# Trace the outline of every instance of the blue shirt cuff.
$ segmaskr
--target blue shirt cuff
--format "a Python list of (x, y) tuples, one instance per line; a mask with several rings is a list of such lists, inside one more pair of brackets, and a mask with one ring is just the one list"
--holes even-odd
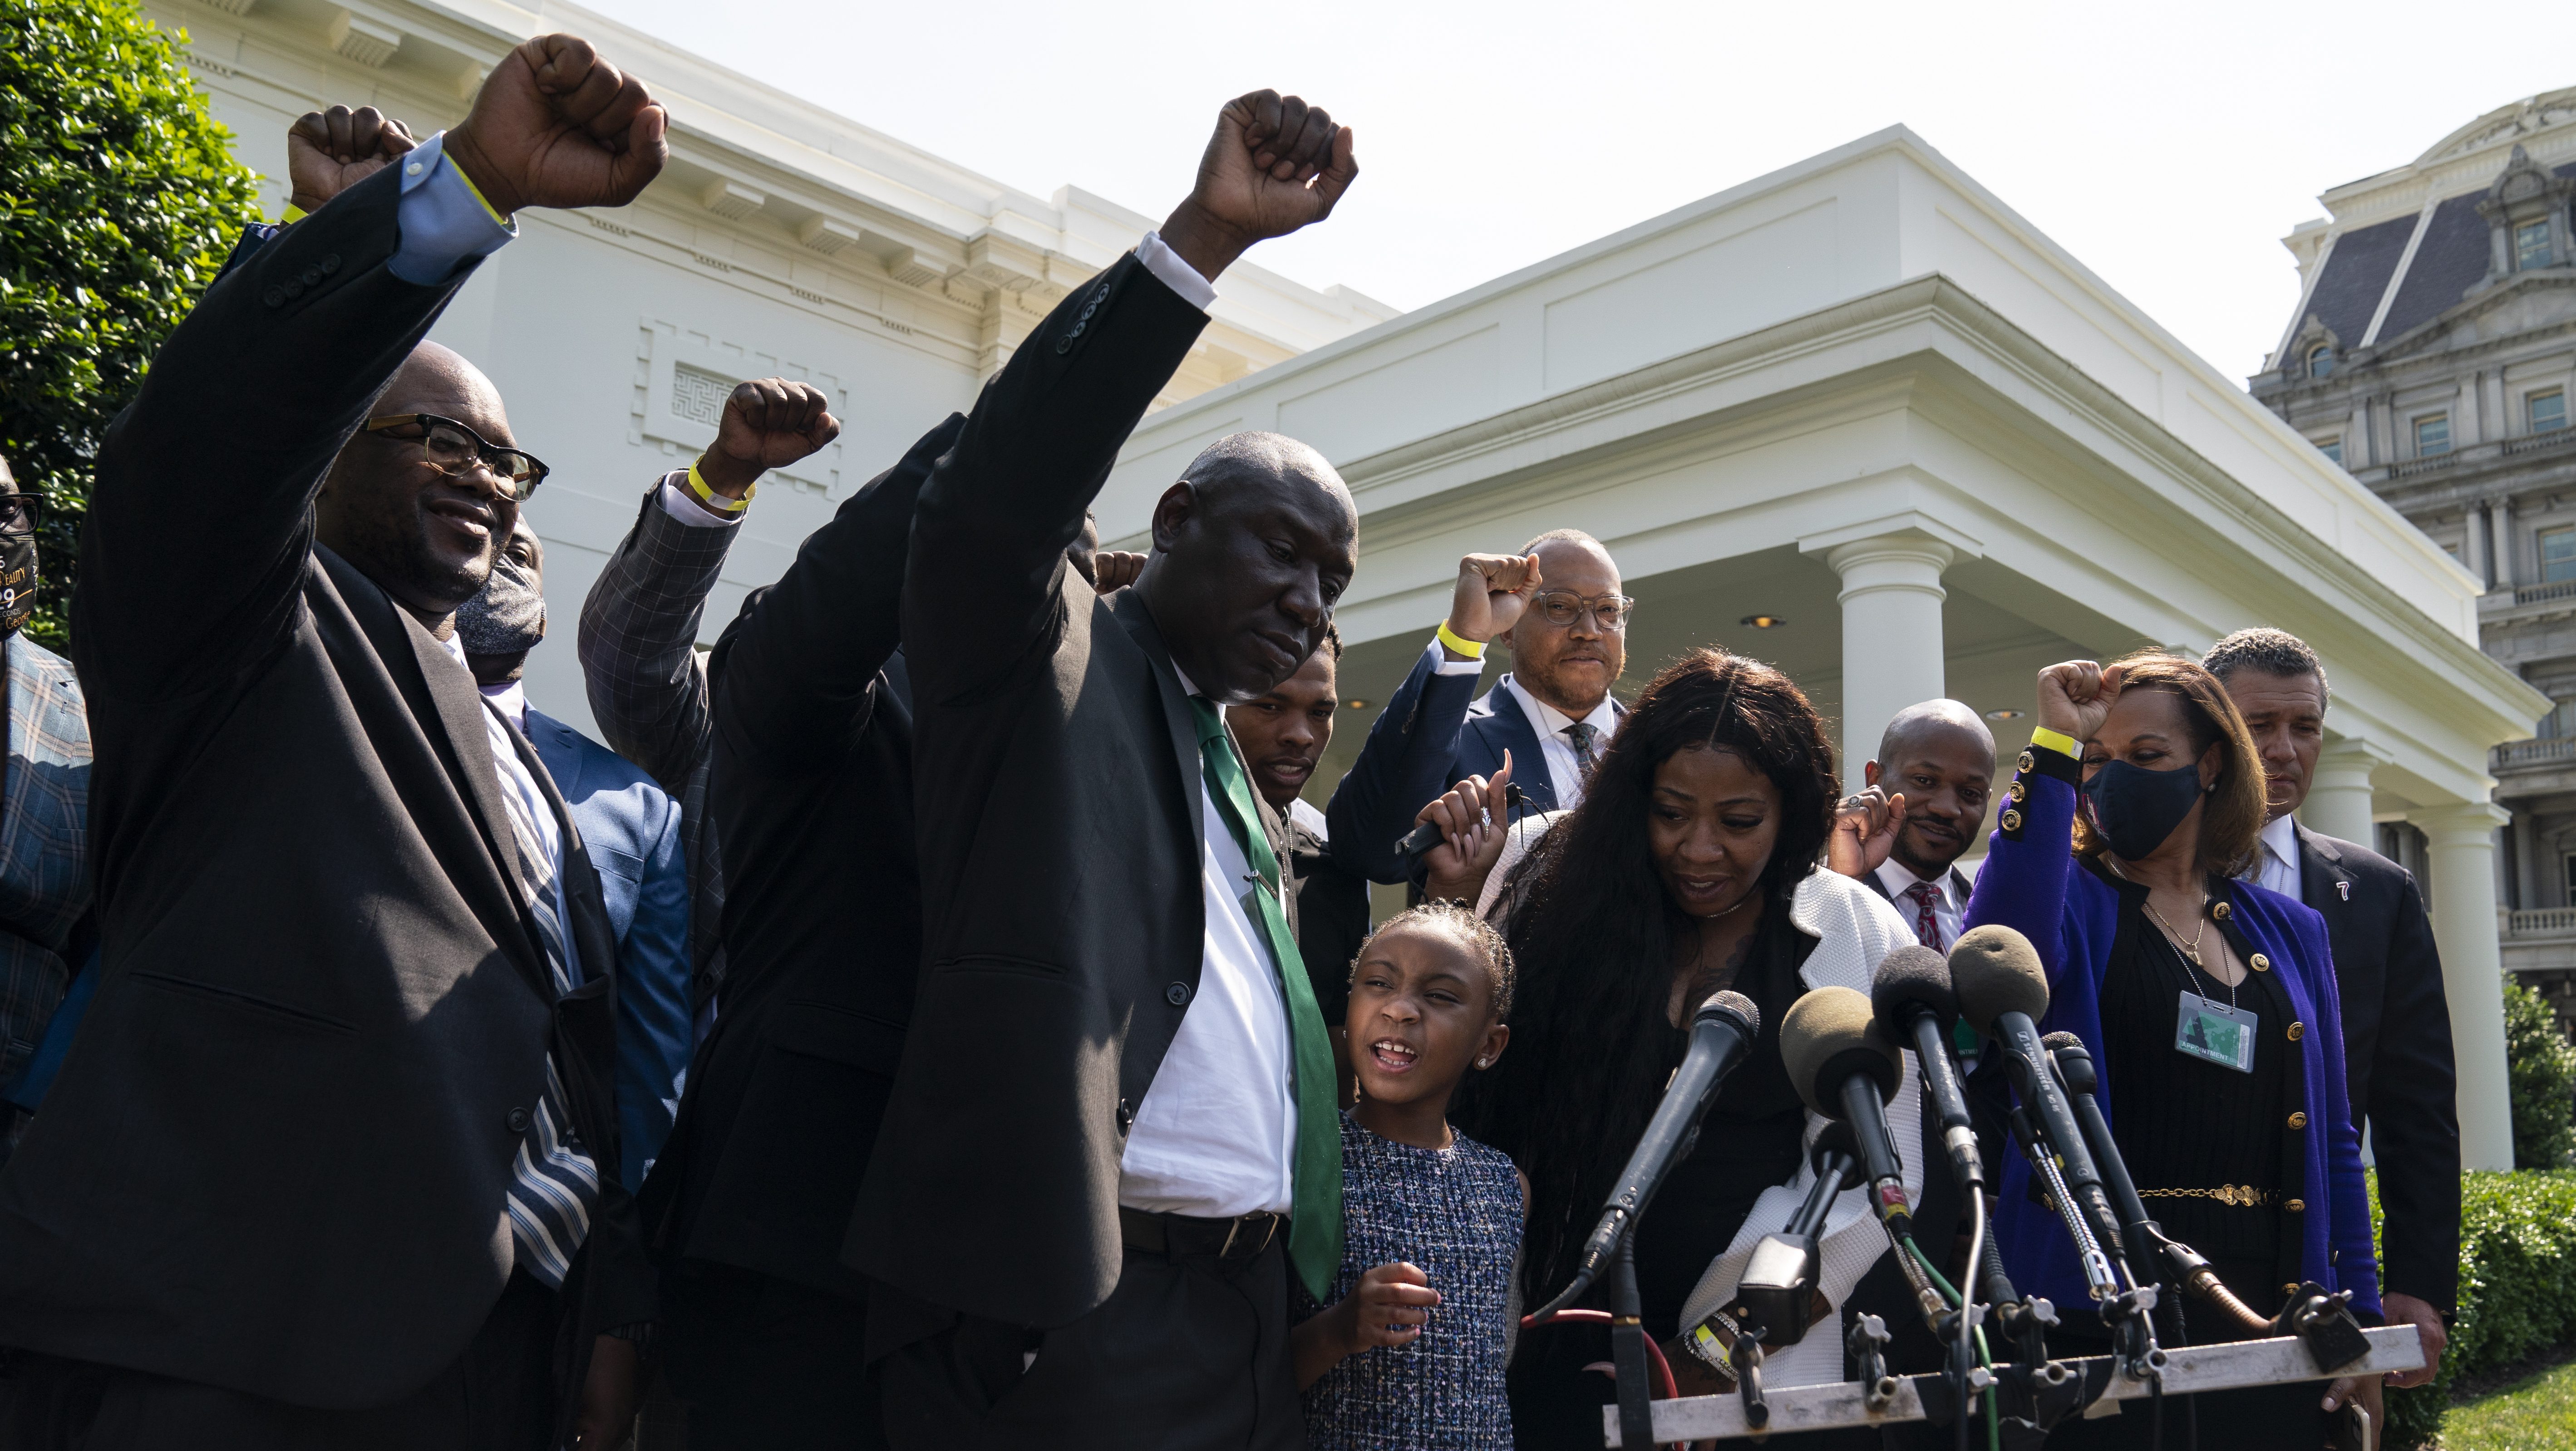
[(400, 158), (402, 194), (397, 215), (401, 243), (387, 267), (395, 276), (418, 285), (438, 285), (453, 275), (461, 263), (488, 255), (519, 235), (515, 222), (499, 218), (454, 164), (444, 156), (442, 131)]

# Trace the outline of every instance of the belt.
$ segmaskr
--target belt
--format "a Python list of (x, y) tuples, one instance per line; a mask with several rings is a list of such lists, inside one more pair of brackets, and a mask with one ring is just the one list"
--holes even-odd
[(1229, 1260), (1250, 1259), (1262, 1253), (1282, 1234), (1287, 1216), (1266, 1211), (1219, 1219), (1140, 1210), (1122, 1206), (1119, 1211), (1123, 1240), (1128, 1247), (1157, 1254), (1207, 1256)]
[(2274, 1199), (2273, 1192), (2248, 1185), (2222, 1185), (2215, 1189), (2145, 1189), (2137, 1191), (2142, 1198), (2162, 1197), (2211, 1199), (2235, 1207), (2270, 1207)]

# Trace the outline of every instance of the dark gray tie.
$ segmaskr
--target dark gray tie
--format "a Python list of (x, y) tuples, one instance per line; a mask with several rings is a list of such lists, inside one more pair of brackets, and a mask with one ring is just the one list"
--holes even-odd
[(1599, 729), (1586, 722), (1576, 721), (1562, 729), (1560, 733), (1567, 737), (1572, 746), (1580, 774), (1587, 780), (1597, 764), (1598, 752), (1595, 742), (1600, 734)]

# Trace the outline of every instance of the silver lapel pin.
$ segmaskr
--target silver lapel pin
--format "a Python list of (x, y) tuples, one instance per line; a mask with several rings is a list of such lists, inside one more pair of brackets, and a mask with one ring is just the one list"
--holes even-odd
[(2350, 897), (2350, 881), (2339, 880), (2336, 884), (2340, 900), (2348, 902)]

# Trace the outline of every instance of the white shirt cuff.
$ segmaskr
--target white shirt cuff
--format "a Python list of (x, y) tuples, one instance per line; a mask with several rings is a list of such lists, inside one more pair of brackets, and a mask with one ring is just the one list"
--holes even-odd
[(1480, 675), (1485, 663), (1482, 658), (1460, 661), (1451, 661), (1446, 658), (1446, 650), (1436, 638), (1427, 648), (1432, 661), (1435, 675)]
[(386, 266), (400, 279), (425, 286), (443, 283), (464, 261), (488, 255), (518, 236), (516, 223), (500, 219), (443, 153), (443, 131), (428, 139), (401, 159), (401, 196), (397, 212), (399, 247)]
[(1160, 239), (1157, 232), (1148, 230), (1135, 250), (1140, 263), (1184, 300), (1202, 311), (1208, 310), (1217, 296), (1213, 286)]
[(729, 528), (738, 524), (743, 515), (719, 515), (707, 509), (690, 493), (685, 484), (685, 470), (667, 475), (658, 494), (659, 503), (666, 514), (683, 525), (700, 528)]

